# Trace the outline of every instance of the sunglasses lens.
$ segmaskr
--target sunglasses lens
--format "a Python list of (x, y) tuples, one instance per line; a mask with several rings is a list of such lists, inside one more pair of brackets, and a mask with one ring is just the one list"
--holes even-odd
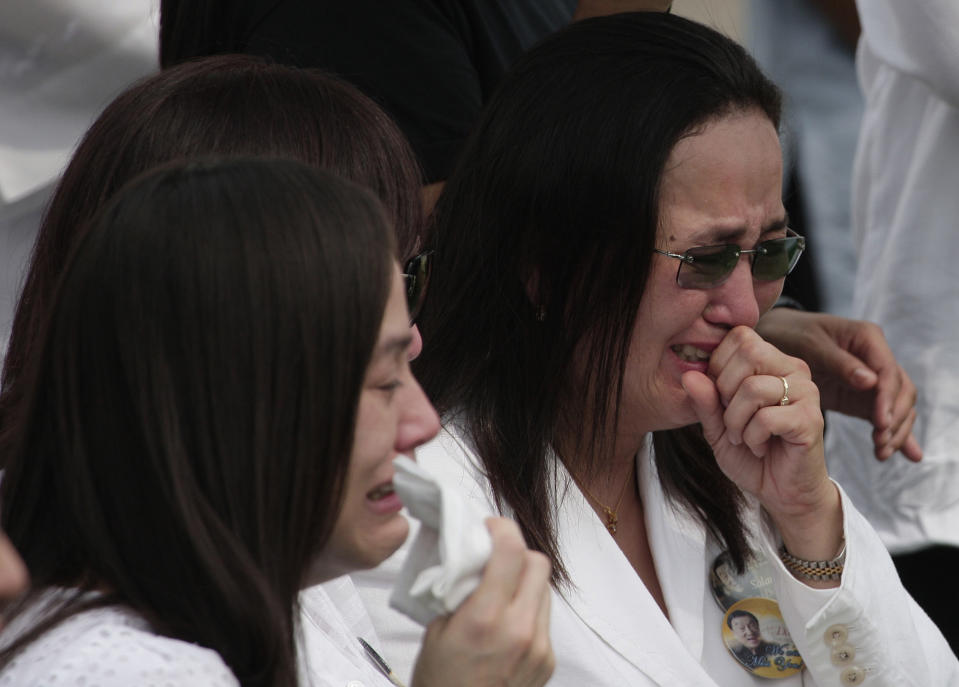
[(760, 244), (757, 248), (762, 251), (755, 255), (753, 265), (753, 275), (756, 280), (771, 281), (783, 278), (789, 274), (795, 266), (804, 248), (804, 238), (799, 236), (793, 236), (785, 238), (767, 241)]
[(677, 279), (679, 286), (683, 288), (708, 288), (720, 285), (734, 270), (739, 260), (740, 250), (735, 244), (691, 248), (685, 253), (686, 259), (681, 263)]
[(411, 258), (405, 265), (404, 273), (407, 289), (407, 300), (411, 324), (415, 322), (423, 306), (430, 276), (432, 251), (428, 251)]

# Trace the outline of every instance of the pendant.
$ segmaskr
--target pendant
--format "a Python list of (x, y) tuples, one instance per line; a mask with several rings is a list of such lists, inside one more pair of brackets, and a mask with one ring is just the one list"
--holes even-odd
[(606, 527), (610, 534), (615, 535), (617, 531), (618, 518), (616, 513), (610, 507), (603, 506), (606, 517)]

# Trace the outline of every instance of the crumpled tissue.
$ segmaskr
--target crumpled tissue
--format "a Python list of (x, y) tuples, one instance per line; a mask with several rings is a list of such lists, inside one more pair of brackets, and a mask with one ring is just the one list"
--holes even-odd
[(442, 484), (418, 464), (406, 456), (399, 456), (393, 460), (396, 471), (393, 482), (394, 488), (411, 515), (421, 523), (390, 597), (390, 605), (425, 627), (436, 618), (453, 612), (478, 586), (486, 563), (492, 553), (492, 541), (484, 521), (491, 516), (450, 486)]

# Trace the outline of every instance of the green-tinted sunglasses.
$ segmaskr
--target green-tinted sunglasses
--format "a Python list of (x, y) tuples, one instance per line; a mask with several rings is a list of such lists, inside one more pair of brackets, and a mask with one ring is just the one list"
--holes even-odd
[(676, 281), (681, 288), (694, 289), (707, 289), (716, 287), (725, 282), (735, 269), (742, 254), (751, 256), (753, 278), (762, 281), (772, 281), (784, 278), (792, 271), (805, 247), (805, 238), (787, 228), (787, 237), (759, 242), (754, 249), (748, 250), (734, 244), (694, 247), (681, 254), (655, 249), (656, 253), (680, 260)]
[(408, 307), (410, 315), (410, 324), (413, 325), (421, 310), (424, 302), (431, 271), (431, 261), (434, 251), (430, 250), (421, 253), (408, 260), (405, 265), (403, 274), (406, 285)]

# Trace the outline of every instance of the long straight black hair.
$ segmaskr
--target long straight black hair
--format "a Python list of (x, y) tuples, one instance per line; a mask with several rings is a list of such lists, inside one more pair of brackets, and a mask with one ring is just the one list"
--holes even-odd
[[(339, 507), (351, 450), (359, 393), (385, 310), (395, 244), (381, 205), (369, 191), (294, 161), (236, 160), (180, 164), (146, 174), (116, 194), (78, 247), (58, 289), (37, 353), (24, 371), (25, 413), (13, 428), (0, 499), (3, 525), (30, 570), (33, 585), (25, 606), (52, 587), (109, 591), (91, 603), (126, 605), (145, 617), (156, 632), (216, 650), (243, 685), (295, 685), (294, 619), (296, 599), (306, 573), (330, 535)], [(2, 654), (2, 663), (62, 618), (86, 607), (75, 597)]]
[[(650, 12), (617, 15), (578, 22), (542, 42), (516, 64), (488, 105), (439, 201), (427, 243), (438, 252), (429, 298), (418, 321), (427, 345), (414, 368), (437, 409), (448, 417), (455, 412), (476, 447), (499, 502), (515, 515), (530, 545), (551, 557), (557, 581), (565, 578), (551, 519), (559, 485), (550, 484), (548, 458), (558, 436), (590, 417), (579, 441), (587, 464), (574, 466), (579, 471), (593, 469), (611, 445), (609, 427), (615, 425), (630, 339), (650, 268), (659, 220), (659, 192), (664, 166), (675, 143), (713, 118), (754, 107), (779, 128), (781, 94), (740, 46), (707, 27), (672, 15)], [(655, 434), (659, 473), (669, 496), (693, 512), (741, 565), (749, 551), (740, 518), (742, 494), (721, 472), (696, 428)], [(586, 359), (585, 371), (574, 366)]]

